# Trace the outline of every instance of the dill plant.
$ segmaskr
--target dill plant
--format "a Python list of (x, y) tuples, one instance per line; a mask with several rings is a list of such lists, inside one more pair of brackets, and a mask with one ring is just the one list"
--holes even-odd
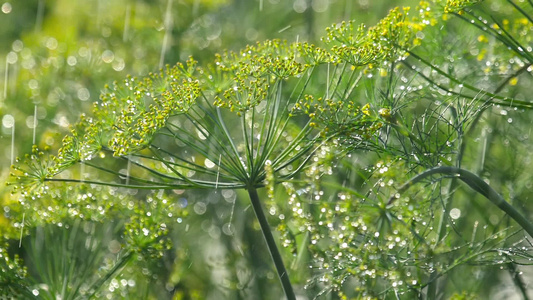
[[(531, 222), (477, 175), (464, 170), (472, 134), (484, 121), (482, 116), (495, 107), (531, 108), (531, 102), (522, 99), (518, 77), (531, 69), (531, 54), (527, 46), (532, 24), (527, 9), (509, 0), (501, 3), (524, 18), (504, 22), (493, 18), (491, 26), (480, 14), (485, 13), (479, 1), (422, 1), (414, 10), (395, 8), (375, 26), (368, 28), (347, 22), (327, 28), (322, 46), (271, 40), (217, 56), (215, 62), (201, 68), (193, 58), (142, 78), (130, 77), (106, 87), (90, 115), (82, 115), (56, 156), (48, 157), (36, 148), (25, 164), (17, 164), (12, 178), (24, 210), (37, 212), (31, 222), (46, 222), (47, 199), (64, 197), (65, 193), (85, 196), (73, 217), (73, 203), (54, 203), (67, 219), (83, 220), (83, 209), (105, 210), (106, 219), (124, 210), (132, 213), (123, 227), (126, 233), (122, 255), (98, 276), (87, 274), (94, 284), (77, 288), (90, 296), (100, 295), (99, 289), (135, 256), (158, 259), (172, 246), (165, 237), (173, 222), (169, 215), (186, 214), (168, 194), (149, 191), (204, 190), (246, 190), (288, 300), (296, 297), (289, 276), (300, 268), (311, 266), (307, 287), (319, 297), (334, 292), (339, 298), (436, 298), (448, 294), (445, 281), (466, 264), (515, 266), (532, 258), (529, 248), (523, 245), (529, 238), (509, 225), (487, 223), (483, 230), (474, 216), (458, 225), (452, 208), (472, 209), (472, 202), (455, 196), (463, 192), (467, 199), (475, 197), (459, 187), (458, 178), (496, 204), (531, 236)], [(446, 46), (449, 36), (441, 35), (443, 26), (456, 35), (454, 22), (463, 20), (482, 33), (465, 53)], [(285, 266), (267, 220), (266, 208), (282, 236), (281, 244), (297, 256), (289, 269)], [(487, 59), (502, 59), (497, 70), (480, 67), (486, 56), (488, 35), (499, 53)], [(116, 190), (138, 190), (147, 198), (143, 203), (120, 198)], [(88, 196), (83, 186), (98, 187), (106, 197)], [(522, 292), (525, 288), (518, 274), (515, 283)], [(266, 186), (266, 197), (261, 199), (258, 190)], [(64, 183), (81, 183), (74, 189)], [(500, 82), (492, 90), (491, 82)], [(483, 164), (476, 174), (483, 174)], [(493, 60), (484, 66), (497, 65)]]
[[(361, 108), (362, 117), (373, 121), (370, 132), (358, 130), (357, 126), (346, 126), (339, 114), (325, 114), (324, 129), (340, 137), (333, 139), (333, 147), (317, 153), (316, 163), (306, 173), (308, 180), (283, 183), (290, 198), (286, 208), (293, 216), (280, 228), (286, 230), (287, 245), (293, 245), (298, 241), (293, 236), (304, 236), (317, 274), (310, 282), (310, 287), (317, 287), (321, 296), (336, 291), (342, 298), (436, 298), (453, 295), (450, 291), (465, 289), (468, 284), (460, 284), (454, 278), (464, 278), (461, 273), (468, 264), (509, 268), (518, 292), (527, 299), (527, 288), (514, 267), (531, 263), (531, 221), (508, 203), (479, 176), (462, 169), (475, 166), (477, 174), (487, 174), (484, 157), (479, 161), (468, 159), (468, 155), (478, 156), (470, 147), (477, 142), (478, 127), (481, 121), (487, 131), (498, 130), (491, 123), (499, 124), (488, 111), (500, 111), (501, 115), (507, 115), (507, 107), (525, 112), (532, 106), (517, 78), (531, 68), (528, 46), (531, 27), (528, 4), (523, 7), (511, 1), (498, 2), (509, 19), (499, 20), (486, 12), (487, 8), (481, 5), (470, 7), (475, 1), (449, 1), (445, 3), (421, 3), (417, 11), (422, 12), (422, 18), (413, 26), (421, 26), (411, 48), (402, 45), (393, 29), (404, 21), (395, 10), (375, 28), (392, 36), (385, 38), (399, 54), (399, 59), (386, 57), (362, 61), (373, 64), (360, 75), (367, 85), (359, 84), (360, 92), (368, 103)], [(514, 219), (527, 234), (513, 230), (509, 222), (491, 224), (487, 217), (470, 211), (475, 208), (493, 212), (487, 204), (476, 204), (475, 193), (461, 191), (459, 180), (494, 203), (507, 218)], [(347, 56), (362, 49), (349, 46), (362, 36), (371, 37), (344, 24), (330, 30), (326, 41), (337, 41), (340, 45), (332, 51), (348, 48)], [(371, 151), (359, 151), (347, 160), (335, 159), (331, 149)], [(487, 35), (491, 36), (496, 54), (488, 57)], [(317, 107), (316, 112), (327, 112), (331, 104)], [(473, 42), (468, 40), (471, 28), (477, 32)], [(374, 42), (372, 50), (389, 45)], [(421, 178), (430, 179), (425, 186), (418, 186)], [(461, 211), (468, 216), (459, 219)], [(520, 79), (530, 82), (526, 75)]]

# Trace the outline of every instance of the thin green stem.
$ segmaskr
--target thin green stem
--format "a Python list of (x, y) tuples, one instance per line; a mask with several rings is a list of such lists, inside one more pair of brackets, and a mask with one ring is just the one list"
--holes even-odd
[[(227, 141), (231, 147), (232, 150), (235, 158), (239, 158), (240, 154), (232, 138), (232, 136), (227, 128), (223, 118), (222, 115), (220, 108), (217, 107), (216, 110), (218, 118), (218, 120), (220, 123), (220, 127), (225, 136)], [(244, 167), (240, 161), (238, 161), (236, 167), (235, 171), (236, 175), (237, 173), (242, 174), (245, 178), (247, 173)], [(227, 155), (231, 157), (233, 155)]]
[[(526, 101), (500, 96), (490, 92), (482, 90), (466, 83), (450, 75), (416, 54), (411, 51), (407, 51), (411, 56), (429, 67), (434, 71), (450, 80), (452, 82), (461, 85), (465, 88), (474, 92), (478, 95), (485, 95), (489, 97), (489, 102), (494, 104), (498, 104), (508, 106), (514, 106), (524, 108), (533, 108), (533, 103)], [(461, 96), (467, 98), (474, 99), (478, 96), (472, 96), (451, 90), (449, 87), (443, 85), (436, 82), (424, 74), (406, 61), (402, 61), (402, 63), (415, 72), (421, 77), (435, 86), (451, 94)]]
[(511, 277), (512, 277), (513, 281), (520, 291), (521, 294), (524, 300), (528, 300), (530, 299), (528, 295), (526, 284), (524, 283), (523, 279), (520, 274), (520, 273), (517, 269), (516, 265), (514, 263), (510, 263), (506, 266), (508, 266), (508, 270)]
[(123, 255), (115, 265), (101, 278), (91, 285), (92, 293), (86, 298), (90, 299), (94, 297), (96, 293), (102, 286), (105, 282), (111, 278), (114, 274), (125, 266), (134, 256), (133, 257), (134, 252), (130, 251)]
[(520, 49), (524, 49), (506, 30), (505, 32), (503, 25), (499, 22), (493, 17), (490, 17), (493, 21), (498, 27), (498, 29), (493, 28), (492, 26), (488, 26), (482, 21), (482, 17), (478, 16), (471, 11), (466, 11), (471, 17), (471, 19), (457, 13), (454, 13), (455, 16), (468, 23), (474, 26), (497, 39), (507, 46), (511, 50), (515, 52), (515, 53), (529, 61), (531, 61), (531, 56), (526, 52)]
[(265, 239), (268, 248), (275, 266), (284, 291), (287, 298), (287, 300), (296, 300), (295, 294), (291, 285), (289, 277), (278, 248), (276, 244), (266, 217), (262, 208), (259, 197), (257, 191), (254, 187), (250, 187), (248, 191), (252, 206), (256, 216), (259, 222), (261, 230)]
[(533, 23), (533, 17), (523, 9), (511, 0), (507, 0), (507, 2), (508, 2), (518, 11), (526, 18), (531, 22)]
[(163, 190), (184, 189), (212, 189), (216, 186), (220, 189), (238, 189), (247, 187), (243, 184), (231, 183), (218, 182), (218, 185), (216, 182), (193, 180), (194, 185), (188, 184), (165, 184), (156, 182), (152, 185), (130, 185), (113, 182), (93, 181), (89, 180), (85, 180), (62, 178), (47, 178), (43, 180), (46, 182), (61, 182), (68, 183), (91, 184), (99, 185), (103, 186), (118, 187), (133, 189), (154, 190), (159, 189)]
[[(504, 212), (515, 221), (533, 238), (533, 224), (526, 217), (521, 214), (490, 186), (481, 178), (475, 174), (461, 168), (446, 166), (441, 166), (426, 171), (417, 175), (403, 185), (398, 189), (398, 193), (403, 193), (413, 185), (421, 181), (426, 178), (436, 174), (441, 174), (455, 176), (477, 192), (481, 194)], [(390, 204), (397, 198), (393, 196), (389, 198), (388, 204)]]

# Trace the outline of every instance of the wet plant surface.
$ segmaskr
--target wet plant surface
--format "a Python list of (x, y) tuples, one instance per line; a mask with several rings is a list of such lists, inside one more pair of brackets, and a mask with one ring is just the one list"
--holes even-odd
[[(365, 26), (360, 19), (349, 21), (354, 4), (361, 10), (369, 9), (369, 2), (280, 1), (163, 1), (151, 4), (140, 1), (88, 1), (96, 5), (41, 1), (32, 2), (33, 12), (6, 1), (2, 6), (4, 16), (36, 14), (35, 27), (3, 33), (14, 41), (6, 52), (2, 105), (3, 178), (8, 184), (2, 191), (0, 266), (0, 295), (12, 299), (282, 299), (529, 299), (532, 257), (531, 187), (531, 98), (533, 7), (532, 1), (425, 1), (389, 10)], [(72, 9), (86, 9), (86, 13), (73, 14), (57, 9), (63, 5)], [(271, 28), (258, 26), (261, 18), (272, 18)], [(242, 15), (243, 28), (227, 20)], [(235, 40), (238, 33), (248, 38), (247, 46)], [(326, 13), (339, 19), (327, 20)], [(243, 17), (253, 11), (255, 18)], [(289, 17), (300, 21), (284, 22)]]

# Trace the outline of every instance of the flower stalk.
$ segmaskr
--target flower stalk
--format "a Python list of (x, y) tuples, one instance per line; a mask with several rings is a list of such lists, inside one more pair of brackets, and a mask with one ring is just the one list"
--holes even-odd
[(285, 294), (288, 300), (294, 300), (296, 299), (292, 285), (287, 271), (278, 248), (276, 244), (266, 217), (262, 208), (258, 194), (256, 188), (249, 188), (248, 192), (254, 212), (260, 225), (261, 230), (266, 243), (274, 263)]
[[(433, 168), (417, 175), (400, 187), (397, 192), (401, 194), (407, 190), (413, 185), (432, 175), (439, 174), (455, 176), (466, 184), (471, 188), (485, 197), (519, 224), (532, 238), (533, 236), (533, 223), (532, 223), (512, 206), (498, 193), (488, 184), (481, 178), (477, 175), (461, 168), (446, 166), (439, 167)], [(394, 195), (389, 198), (388, 203), (389, 205), (393, 203), (396, 198)]]

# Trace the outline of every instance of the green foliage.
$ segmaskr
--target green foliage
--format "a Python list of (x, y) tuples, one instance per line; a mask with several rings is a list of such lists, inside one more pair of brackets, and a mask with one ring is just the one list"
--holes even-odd
[(25, 282), (27, 271), (18, 255), (12, 255), (7, 251), (8, 245), (4, 243), (0, 249), (0, 269), (1, 273), (0, 278), (0, 297), (11, 297), (16, 296), (33, 297), (34, 295), (30, 291)]
[[(422, 1), (414, 8), (394, 8), (372, 28), (345, 21), (327, 28), (321, 43), (272, 39), (216, 55), (212, 63), (199, 63), (192, 58), (141, 77), (129, 76), (104, 88), (91, 113), (82, 114), (54, 156), (36, 147), (13, 168), (10, 182), (15, 188), (7, 214), (15, 229), (4, 235), (10, 243), (0, 248), (3, 275), (0, 284), (9, 287), (6, 296), (32, 295), (50, 298), (106, 297), (119, 299), (142, 293), (148, 298), (202, 298), (201, 289), (223, 289), (226, 298), (252, 298), (268, 294), (257, 282), (269, 276), (248, 279), (240, 260), (256, 261), (254, 254), (244, 254), (243, 247), (250, 252), (263, 240), (256, 240), (254, 229), (261, 229), (287, 299), (306, 297), (343, 299), (484, 298), (492, 293), (489, 287), (476, 284), (501, 284), (492, 270), (509, 270), (517, 292), (527, 298), (527, 288), (519, 270), (533, 261), (530, 225), (527, 200), (531, 191), (529, 117), (532, 102), (527, 99), (533, 62), (531, 47), (533, 4), (496, 1)], [(188, 282), (190, 273), (205, 279), (190, 269), (196, 254), (182, 246), (190, 224), (180, 227), (185, 218), (212, 236), (229, 251), (242, 254), (224, 263), (225, 284), (214, 287), (207, 283)], [(252, 223), (233, 229), (233, 214), (239, 211), (238, 190), (246, 190), (259, 225)], [(57, 249), (42, 263), (37, 263), (43, 248)], [(268, 222), (277, 227), (281, 248), (277, 247)], [(13, 243), (20, 231), (23, 248), (17, 251)], [(209, 204), (214, 204), (211, 220), (205, 215)], [(465, 278), (465, 270), (476, 273), (476, 278)], [(229, 216), (229, 223), (212, 225)], [(219, 198), (232, 204), (228, 211)], [(27, 272), (28, 260), (37, 266)], [(266, 187), (265, 197), (256, 190)], [(21, 261), (15, 253), (28, 255)], [(277, 298), (277, 289), (267, 292)]]

